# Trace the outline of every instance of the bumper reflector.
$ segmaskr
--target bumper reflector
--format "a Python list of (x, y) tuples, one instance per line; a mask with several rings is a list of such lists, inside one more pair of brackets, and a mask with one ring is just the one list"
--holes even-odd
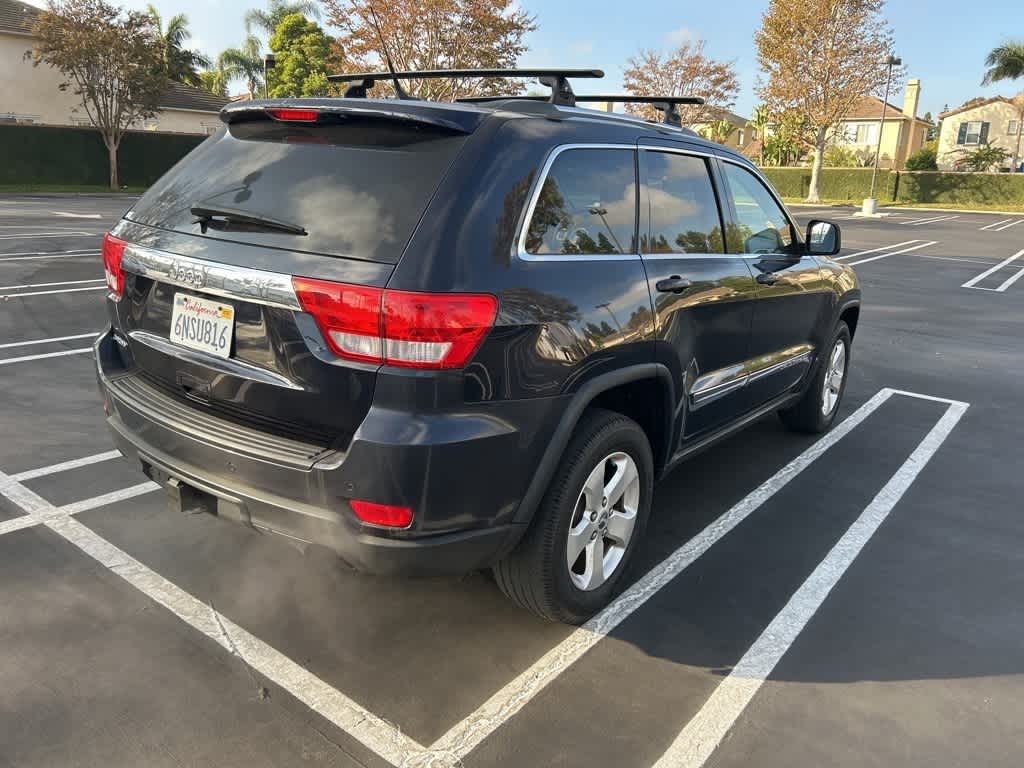
[(349, 503), (354, 513), (362, 522), (373, 525), (392, 528), (407, 528), (412, 523), (413, 515), (412, 509), (408, 507), (380, 504), (368, 501), (352, 500)]

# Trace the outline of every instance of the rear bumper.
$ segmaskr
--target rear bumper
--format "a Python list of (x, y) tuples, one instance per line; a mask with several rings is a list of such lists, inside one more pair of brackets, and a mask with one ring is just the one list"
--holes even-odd
[[(558, 423), (550, 409), (562, 406), (560, 402), (505, 403), (487, 407), (486, 412), (411, 414), (373, 406), (360, 429), (343, 450), (295, 444), (210, 415), (201, 408), (148, 390), (129, 367), (110, 329), (95, 342), (97, 372), (111, 434), (119, 450), (152, 478), (171, 487), (183, 484), (213, 502), (210, 511), (266, 531), (329, 547), (360, 571), (391, 574), (456, 574), (489, 566), (515, 546), (526, 526), (512, 521), (549, 434), (535, 425)], [(415, 520), (409, 530), (378, 529), (361, 523), (351, 511), (347, 500), (355, 498), (413, 507)]]

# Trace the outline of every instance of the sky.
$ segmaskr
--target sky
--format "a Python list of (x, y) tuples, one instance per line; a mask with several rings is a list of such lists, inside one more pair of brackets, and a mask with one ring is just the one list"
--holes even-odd
[[(577, 93), (621, 92), (622, 72), (629, 57), (643, 48), (670, 50), (685, 39), (705, 39), (707, 54), (715, 58), (734, 61), (741, 86), (734, 111), (748, 118), (758, 101), (755, 90), (759, 73), (753, 39), (768, 0), (699, 0), (630, 0), (519, 0), (521, 6), (536, 17), (539, 29), (528, 37), (529, 51), (519, 62), (524, 66), (596, 67), (606, 71), (604, 80), (576, 83)], [(1006, 82), (985, 88), (980, 86), (987, 51), (1012, 34), (1024, 39), (1024, 15), (1020, 10), (1020, 0), (986, 0), (978, 13), (962, 2), (942, 0), (889, 0), (884, 12), (894, 32), (896, 53), (903, 58), (907, 77), (922, 80), (920, 115), (929, 112), (936, 116), (947, 104), (952, 108), (975, 96), (1009, 95), (1024, 88)], [(254, 0), (152, 0), (165, 18), (182, 11), (188, 15), (193, 33), (193, 46), (214, 57), (222, 49), (240, 44), (245, 34), (242, 20), (245, 10), (257, 4)], [(121, 0), (124, 6), (143, 9), (149, 0)], [(899, 106), (902, 92), (889, 99)], [(42, 6), (44, 0), (28, 0)]]

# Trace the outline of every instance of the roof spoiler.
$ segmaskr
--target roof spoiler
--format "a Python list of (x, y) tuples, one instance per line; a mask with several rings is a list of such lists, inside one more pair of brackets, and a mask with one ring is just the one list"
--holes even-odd
[(263, 100), (235, 102), (224, 107), (220, 113), (220, 120), (229, 124), (246, 120), (269, 118), (274, 121), (313, 124), (323, 122), (322, 118), (342, 119), (348, 116), (369, 119), (391, 120), (431, 127), (456, 133), (472, 133), (478, 125), (480, 117), (471, 113), (447, 109), (445, 114), (440, 114), (433, 103), (401, 102), (400, 106), (395, 102), (374, 101), (365, 105), (345, 103), (327, 97), (320, 99)]
[(378, 81), (396, 81), (402, 79), (412, 80), (450, 78), (537, 78), (541, 84), (550, 87), (552, 91), (549, 99), (537, 99), (560, 105), (573, 106), (577, 99), (569, 83), (569, 78), (604, 78), (604, 71), (596, 69), (527, 68), (529, 69), (458, 69), (339, 74), (327, 76), (329, 81), (351, 83), (344, 94), (345, 98), (366, 98), (368, 90), (374, 87)]

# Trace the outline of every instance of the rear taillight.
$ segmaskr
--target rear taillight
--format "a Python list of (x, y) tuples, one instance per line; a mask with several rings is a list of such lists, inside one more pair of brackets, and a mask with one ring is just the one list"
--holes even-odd
[(497, 309), (497, 298), (488, 294), (424, 293), (365, 287), (299, 277), (293, 277), (293, 285), (301, 306), (315, 318), (328, 344), (335, 353), (345, 358), (420, 369), (442, 369), (461, 368), (470, 360), (493, 325)]
[(412, 508), (400, 506), (381, 504), (367, 501), (351, 500), (349, 504), (358, 519), (367, 524), (391, 528), (407, 528), (411, 525), (413, 517)]
[(276, 120), (294, 122), (315, 122), (318, 117), (318, 110), (308, 109), (282, 108), (271, 108), (266, 110), (268, 114)]
[(107, 287), (112, 298), (119, 300), (123, 294), (125, 279), (125, 275), (122, 268), (122, 260), (123, 252), (127, 244), (126, 242), (106, 233), (103, 240), (102, 249), (102, 256)]

